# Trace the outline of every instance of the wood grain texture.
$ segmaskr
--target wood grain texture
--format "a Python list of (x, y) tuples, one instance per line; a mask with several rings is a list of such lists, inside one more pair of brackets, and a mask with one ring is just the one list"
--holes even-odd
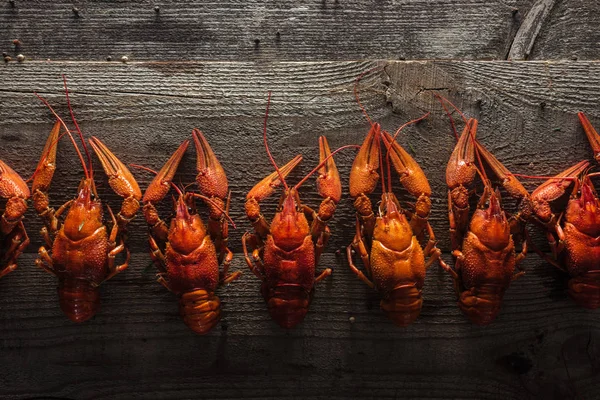
[(42, 395), (76, 399), (153, 398), (353, 398), (463, 398), (484, 399), (519, 398), (597, 398), (600, 394), (597, 382), (600, 351), (600, 324), (597, 313), (578, 308), (564, 295), (564, 284), (550, 266), (533, 257), (526, 260), (528, 275), (510, 285), (499, 320), (485, 329), (471, 325), (457, 308), (449, 276), (433, 268), (426, 279), (423, 311), (416, 323), (405, 329), (396, 328), (379, 310), (378, 297), (350, 273), (346, 262), (328, 253), (322, 263), (335, 269), (333, 276), (318, 286), (309, 314), (299, 328), (286, 332), (270, 320), (256, 280), (237, 257), (232, 268), (245, 270), (243, 278), (218, 291), (223, 307), (223, 321), (205, 337), (195, 336), (179, 319), (175, 297), (154, 281), (153, 274), (142, 272), (150, 257), (145, 254), (134, 254), (132, 268), (101, 287), (102, 301), (101, 311), (90, 322), (77, 326), (66, 319), (59, 310), (54, 278), (33, 266), (33, 255), (23, 256), (21, 268), (0, 281), (0, 325), (3, 398), (28, 398)]
[[(5, 0), (0, 6), (0, 43), (13, 57), (20, 52), (30, 59), (75, 60), (100, 61), (110, 55), (115, 61), (126, 55), (132, 60), (276, 61), (343, 60), (383, 58), (427, 59), (433, 58), (504, 59), (522, 15), (526, 14), (534, 0), (512, 0), (496, 1), (392, 0), (373, 2), (362, 0), (267, 1), (263, 0), (203, 2), (166, 0), (158, 2), (149, 0), (130, 2), (64, 1), (16, 0), (14, 8)], [(15, 52), (12, 46), (12, 40), (19, 38), (22, 44)], [(74, 6), (78, 9), (77, 17), (72, 10)], [(158, 13), (153, 9), (157, 5), (161, 6)]]
[(600, 3), (596, 1), (576, 0), (557, 0), (548, 17), (542, 26), (529, 56), (529, 59), (543, 60), (548, 59), (579, 59), (596, 60), (600, 58), (598, 51), (598, 44), (600, 40), (600, 32), (597, 28), (600, 11)]
[(507, 59), (512, 60), (526, 60), (529, 56), (539, 32), (551, 11), (555, 3), (555, 0), (537, 0), (532, 6), (521, 23), (519, 29), (516, 33), (508, 55)]
[[(515, 173), (552, 174), (583, 158), (591, 159), (591, 151), (575, 114), (582, 110), (599, 127), (598, 95), (600, 62), (476, 62), (440, 61), (424, 62), (225, 63), (139, 63), (123, 64), (63, 62), (8, 64), (0, 75), (0, 157), (25, 176), (32, 173), (53, 121), (50, 114), (31, 92), (35, 91), (48, 98), (61, 114), (67, 113), (59, 75), (68, 75), (73, 105), (85, 134), (101, 137), (122, 160), (159, 168), (195, 125), (204, 131), (228, 174), (233, 195), (232, 216), (241, 227), (230, 234), (235, 257), (232, 269), (246, 272), (240, 280), (220, 290), (224, 320), (207, 337), (197, 337), (180, 321), (174, 296), (155, 282), (147, 252), (145, 223), (140, 216), (131, 224), (129, 245), (134, 252), (130, 269), (102, 286), (102, 307), (96, 318), (82, 325), (73, 325), (59, 312), (55, 278), (34, 267), (36, 247), (40, 244), (38, 219), (29, 210), (26, 223), (34, 243), (21, 259), (19, 269), (0, 280), (0, 394), (5, 398), (22, 399), (45, 395), (63, 398), (336, 398), (471, 398), (476, 399), (599, 398), (600, 321), (598, 313), (577, 308), (566, 296), (564, 278), (532, 254), (525, 260), (528, 275), (510, 285), (499, 320), (486, 328), (473, 327), (458, 310), (449, 276), (433, 267), (427, 276), (421, 317), (409, 328), (398, 329), (380, 313), (378, 297), (356, 278), (336, 252), (352, 241), (354, 217), (347, 193), (348, 172), (355, 153), (351, 150), (336, 157), (345, 190), (332, 225), (333, 236), (319, 268), (334, 267), (333, 277), (318, 285), (307, 319), (296, 329), (286, 333), (270, 320), (259, 291), (259, 283), (242, 262), (240, 237), (249, 227), (243, 215), (243, 199), (248, 190), (271, 169), (262, 146), (261, 133), (267, 90), (273, 90), (268, 136), (276, 159), (280, 164), (300, 152), (307, 158), (289, 180), (295, 183), (318, 162), (317, 137), (325, 133), (333, 147), (362, 141), (368, 128), (351, 92), (357, 75), (380, 64), (384, 69), (360, 81), (361, 98), (371, 117), (389, 130), (430, 110), (432, 114), (426, 121), (405, 131), (399, 140), (425, 169), (433, 189), (432, 221), (442, 249), (449, 250), (444, 172), (454, 141), (446, 115), (431, 94), (434, 90), (448, 97), (468, 115), (479, 118), (479, 139)], [(82, 170), (68, 141), (61, 142), (52, 199), (55, 206), (73, 197)], [(181, 182), (193, 182), (195, 155), (189, 151), (180, 169)], [(313, 207), (319, 200), (312, 179), (301, 190), (302, 197)], [(119, 203), (103, 179), (99, 190), (114, 209)], [(144, 189), (152, 177), (133, 171)], [(265, 201), (264, 211), (271, 216), (277, 199)], [(531, 190), (537, 182), (526, 182)], [(161, 210), (168, 215), (168, 203)]]

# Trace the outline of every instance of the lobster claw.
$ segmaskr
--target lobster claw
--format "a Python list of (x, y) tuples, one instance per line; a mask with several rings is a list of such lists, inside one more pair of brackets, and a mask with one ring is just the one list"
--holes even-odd
[(419, 165), (394, 139), (388, 132), (383, 131), (383, 137), (385, 144), (388, 149), (389, 155), (393, 166), (400, 176), (400, 181), (402, 185), (408, 192), (417, 197), (423, 195), (431, 197), (431, 189), (427, 179), (423, 171)]
[(197, 172), (196, 181), (201, 192), (208, 197), (217, 197), (221, 199), (227, 198), (228, 194), (228, 182), (225, 172), (213, 151), (200, 130), (194, 129), (192, 133), (197, 155)]
[(161, 200), (166, 196), (170, 189), (170, 184), (176, 172), (180, 162), (190, 142), (189, 140), (185, 140), (173, 154), (161, 169), (149, 185), (144, 194), (143, 198), (143, 202), (157, 202)]
[(32, 186), (32, 191), (34, 192), (38, 191), (44, 192), (48, 191), (51, 182), (56, 168), (56, 158), (59, 136), (61, 125), (58, 120), (54, 125), (50, 133), (43, 150), (42, 155), (35, 171)]
[(376, 123), (371, 126), (371, 128), (369, 132), (358, 152), (353, 163), (350, 173), (349, 193), (352, 198), (356, 198), (363, 194), (371, 194), (377, 185), (379, 179), (379, 175), (378, 171), (380, 163), (379, 156), (380, 125)]
[(594, 153), (594, 157), (597, 162), (600, 162), (600, 136), (591, 124), (590, 122), (583, 112), (578, 112), (578, 116), (581, 123), (583, 127), (589, 142), (592, 148)]
[(477, 170), (475, 163), (475, 150), (474, 141), (476, 137), (478, 122), (476, 119), (471, 118), (467, 122), (459, 139), (451, 155), (446, 171), (446, 179), (447, 185), (451, 190), (462, 185), (464, 187), (469, 186), (474, 180)]
[(340, 201), (342, 192), (341, 181), (339, 173), (329, 147), (327, 140), (325, 136), (321, 136), (319, 139), (320, 157), (320, 163), (324, 163), (318, 171), (319, 175), (317, 179), (317, 188), (321, 197), (326, 198), (330, 198), (336, 205)]
[(116, 194), (124, 198), (119, 215), (120, 224), (122, 225), (134, 217), (139, 207), (139, 202), (142, 198), (142, 194), (138, 184), (129, 170), (98, 138), (92, 136), (89, 140), (89, 142), (100, 161), (105, 172), (108, 177), (109, 184)]
[(109, 184), (116, 194), (125, 198), (132, 196), (139, 201), (142, 197), (141, 191), (138, 184), (129, 170), (98, 138), (93, 136), (88, 140), (99, 159), (105, 172), (109, 179)]
[[(272, 195), (274, 191), (281, 183), (279, 175), (277, 171), (275, 171), (256, 184), (249, 192), (246, 196), (247, 200), (254, 199), (259, 202)], [(282, 167), (278, 168), (284, 179), (302, 160), (302, 155), (296, 155), (295, 157)]]
[[(584, 160), (568, 168), (554, 177), (549, 179), (536, 188), (531, 195), (533, 206), (533, 211), (538, 219), (544, 223), (552, 223), (553, 219), (552, 205), (565, 196), (567, 189), (576, 182), (576, 177), (588, 168), (590, 163)], [(566, 178), (564, 179), (556, 179), (558, 178)]]
[(494, 174), (500, 179), (502, 185), (511, 197), (521, 200), (529, 197), (529, 193), (521, 183), (501, 162), (478, 141), (476, 141), (477, 151), (485, 162), (491, 169)]

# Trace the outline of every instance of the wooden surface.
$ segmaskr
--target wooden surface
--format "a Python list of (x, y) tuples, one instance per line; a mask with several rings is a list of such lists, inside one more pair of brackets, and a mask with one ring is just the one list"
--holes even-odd
[[(600, 66), (597, 62), (540, 62), (408, 61), (402, 62), (242, 63), (177, 63), (35, 62), (6, 65), (0, 77), (0, 144), (2, 158), (25, 176), (31, 175), (53, 121), (50, 114), (33, 94), (35, 90), (66, 114), (60, 74), (68, 75), (73, 105), (86, 135), (100, 136), (122, 160), (159, 168), (181, 141), (190, 136), (192, 126), (202, 128), (227, 172), (233, 195), (231, 214), (240, 227), (231, 233), (231, 246), (235, 253), (233, 269), (245, 271), (241, 279), (219, 291), (223, 304), (223, 321), (206, 337), (195, 336), (179, 319), (175, 297), (155, 282), (147, 251), (145, 223), (140, 216), (131, 224), (129, 246), (134, 252), (130, 269), (102, 286), (102, 307), (96, 318), (79, 326), (67, 321), (58, 308), (55, 278), (34, 267), (40, 223), (31, 210), (26, 217), (32, 242), (17, 271), (0, 280), (0, 392), (4, 398), (181, 398), (479, 398), (598, 398), (600, 320), (598, 313), (577, 308), (565, 295), (565, 280), (534, 254), (526, 258), (527, 275), (509, 288), (499, 320), (484, 329), (471, 325), (457, 307), (449, 276), (434, 267), (429, 271), (425, 287), (423, 312), (415, 324), (405, 329), (396, 328), (380, 311), (378, 297), (351, 273), (344, 258), (334, 255), (351, 241), (354, 227), (351, 203), (347, 198), (347, 177), (355, 152), (349, 149), (336, 157), (345, 190), (332, 225), (333, 236), (320, 267), (334, 268), (333, 277), (318, 286), (307, 319), (294, 330), (284, 331), (270, 320), (255, 277), (246, 268), (241, 255), (240, 237), (249, 227), (243, 216), (243, 196), (270, 169), (260, 137), (267, 91), (273, 90), (268, 136), (275, 158), (280, 164), (300, 152), (306, 159), (289, 180), (296, 183), (317, 161), (317, 136), (325, 134), (333, 147), (361, 141), (369, 128), (351, 93), (356, 75), (378, 65), (385, 67), (360, 81), (361, 99), (372, 117), (389, 130), (428, 111), (433, 111), (427, 121), (405, 131), (398, 139), (427, 171), (433, 190), (432, 221), (442, 250), (449, 250), (444, 171), (454, 141), (446, 115), (431, 94), (436, 91), (451, 99), (469, 115), (480, 119), (479, 137), (513, 172), (548, 175), (592, 154), (575, 113), (582, 110), (599, 126), (598, 93)], [(61, 142), (51, 200), (56, 206), (72, 197), (82, 170), (69, 143)], [(189, 150), (177, 178), (186, 183), (193, 182), (195, 154)], [(319, 201), (312, 179), (300, 190), (303, 198), (313, 207)], [(110, 193), (106, 180), (100, 179), (100, 193), (116, 209), (119, 199)], [(151, 179), (147, 174), (133, 170), (143, 189)], [(265, 202), (264, 211), (271, 216), (277, 198)]]
[[(582, 159), (591, 159), (591, 151), (575, 114), (583, 110), (600, 129), (599, 2), (583, 0), (507, 0), (273, 1), (60, 1), (16, 0), (0, 3), (0, 49), (14, 60), (23, 53), (26, 62), (0, 65), (0, 158), (26, 177), (31, 177), (54, 119), (32, 92), (36, 91), (67, 116), (61, 74), (68, 75), (73, 105), (86, 136), (97, 135), (125, 162), (159, 168), (196, 126), (205, 134), (228, 174), (233, 199), (231, 213), (239, 228), (231, 231), (232, 269), (245, 272), (241, 279), (218, 291), (223, 303), (223, 321), (204, 338), (193, 334), (180, 320), (175, 297), (156, 282), (149, 258), (146, 225), (140, 215), (130, 224), (128, 244), (133, 253), (130, 269), (101, 286), (102, 306), (96, 317), (80, 326), (68, 321), (58, 307), (55, 278), (34, 267), (41, 223), (30, 209), (25, 222), (33, 243), (21, 258), (18, 270), (0, 279), (0, 399), (174, 399), (187, 398), (234, 399), (459, 398), (484, 399), (600, 399), (600, 313), (577, 308), (565, 293), (565, 278), (532, 253), (524, 262), (528, 273), (509, 287), (499, 319), (485, 329), (471, 325), (458, 309), (450, 278), (435, 266), (427, 273), (421, 317), (406, 329), (397, 328), (380, 312), (378, 297), (351, 273), (344, 257), (338, 255), (352, 239), (355, 218), (347, 192), (348, 173), (356, 151), (348, 149), (336, 156), (345, 191), (331, 226), (332, 237), (319, 268), (333, 267), (334, 275), (318, 286), (306, 321), (287, 332), (270, 320), (256, 280), (242, 260), (240, 237), (249, 227), (242, 210), (247, 191), (272, 169), (260, 138), (268, 90), (273, 92), (268, 134), (271, 148), (279, 164), (302, 152), (304, 160), (289, 180), (298, 182), (318, 161), (318, 135), (326, 135), (332, 147), (361, 143), (369, 127), (352, 94), (356, 76), (378, 65), (382, 70), (366, 75), (360, 83), (361, 99), (371, 117), (390, 130), (431, 110), (430, 118), (400, 135), (398, 140), (425, 169), (433, 190), (431, 219), (445, 259), (450, 262), (444, 172), (454, 141), (447, 118), (433, 94), (437, 92), (449, 98), (469, 116), (479, 118), (479, 139), (514, 173), (551, 175)], [(50, 199), (55, 207), (73, 197), (82, 169), (69, 142), (62, 141)], [(190, 147), (176, 179), (186, 184), (194, 181), (195, 153)], [(101, 172), (97, 173), (100, 196), (115, 210), (120, 202)], [(302, 199), (314, 207), (320, 201), (312, 178), (300, 189)], [(152, 176), (134, 169), (141, 188), (145, 188)], [(262, 210), (271, 217), (278, 198), (266, 200)], [(542, 234), (534, 233), (534, 243), (547, 250)], [(160, 212), (169, 216), (169, 201), (163, 202)], [(514, 210), (515, 203), (504, 196), (505, 208)], [(538, 181), (525, 181), (526, 188), (533, 189)], [(411, 200), (398, 186), (403, 201)]]
[[(34, 60), (102, 60), (111, 55), (114, 61), (125, 55), (132, 60), (155, 60), (290, 61), (376, 59), (382, 58), (397, 59), (506, 59), (514, 40), (525, 37), (533, 40), (528, 59), (597, 59), (600, 34), (597, 29), (600, 3), (586, 0), (556, 1), (544, 20), (536, 20), (532, 26), (527, 16), (535, 0), (512, 0), (494, 1), (394, 0), (371, 2), (366, 0), (270, 1), (263, 0), (206, 2), (182, 1), (150, 1), (118, 2), (14, 0), (14, 6), (4, 0), (0, 6), (0, 48), (14, 57), (20, 53)], [(22, 42), (16, 51), (11, 44), (15, 38)], [(523, 20), (526, 27), (518, 33)], [(539, 35), (527, 34), (539, 31)], [(77, 8), (77, 15), (71, 10)]]

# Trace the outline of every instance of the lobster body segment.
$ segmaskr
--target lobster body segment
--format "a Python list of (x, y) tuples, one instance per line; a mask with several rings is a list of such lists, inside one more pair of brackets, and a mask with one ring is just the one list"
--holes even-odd
[[(180, 162), (189, 144), (187, 140), (183, 142), (151, 182), (144, 195), (144, 215), (150, 227), (149, 241), (151, 249), (151, 255), (159, 271), (157, 281), (179, 297), (179, 310), (185, 324), (196, 333), (204, 334), (210, 331), (221, 319), (221, 302), (215, 292), (219, 286), (230, 282), (241, 276), (240, 272), (229, 274), (228, 269), (234, 254), (227, 248), (228, 230), (228, 212), (229, 200), (227, 179), (224, 171), (202, 133), (195, 128), (193, 134), (197, 155), (197, 183), (201, 194), (183, 191), (174, 186), (178, 193), (178, 197), (174, 205), (174, 215), (168, 227), (158, 214), (155, 205), (167, 195)], [(208, 224), (204, 224), (196, 209), (195, 198), (200, 198), (206, 202), (210, 212)], [(218, 269), (223, 263), (223, 270)]]
[[(435, 237), (432, 229), (427, 220), (431, 204), (430, 200), (431, 190), (426, 177), (414, 159), (396, 143), (395, 139), (386, 132), (382, 132), (379, 124), (373, 124), (354, 161), (350, 176), (350, 193), (353, 198), (356, 211), (356, 233), (353, 241), (347, 248), (347, 257), (351, 270), (366, 284), (379, 292), (381, 299), (380, 306), (383, 312), (395, 323), (400, 326), (407, 326), (419, 316), (422, 305), (422, 292), (427, 268), (439, 257), (440, 252), (435, 246)], [(383, 141), (389, 155), (388, 163), (392, 164), (400, 176), (400, 183), (417, 198), (414, 213), (403, 209), (391, 189), (384, 186), (380, 205), (376, 214), (368, 195), (372, 193), (377, 185), (383, 152), (379, 145)], [(359, 254), (367, 273), (366, 275), (355, 266), (352, 255), (353, 250)], [(425, 230), (430, 238), (424, 249), (420, 245), (419, 240)]]

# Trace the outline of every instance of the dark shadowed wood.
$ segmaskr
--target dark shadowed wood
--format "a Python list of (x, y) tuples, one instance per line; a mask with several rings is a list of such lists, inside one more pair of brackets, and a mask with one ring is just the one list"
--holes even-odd
[(543, 24), (528, 59), (536, 59), (540, 60), (549, 59), (581, 59), (596, 60), (600, 58), (597, 45), (600, 41), (600, 32), (597, 28), (600, 11), (600, 3), (596, 1), (578, 0), (563, 1), (555, 1), (555, 5)]
[[(515, 173), (553, 174), (581, 159), (591, 159), (591, 151), (575, 114), (583, 110), (600, 127), (597, 90), (600, 64), (593, 62), (437, 62), (213, 63), (112, 63), (41, 62), (7, 65), (0, 75), (0, 157), (25, 176), (32, 173), (54, 119), (31, 92), (37, 91), (67, 115), (60, 74), (68, 74), (73, 104), (85, 134), (101, 137), (122, 160), (159, 168), (194, 126), (203, 130), (227, 172), (234, 199), (231, 212), (240, 229), (231, 232), (231, 245), (236, 254), (232, 269), (244, 271), (244, 277), (219, 291), (223, 304), (223, 321), (207, 337), (197, 337), (180, 321), (175, 297), (155, 281), (147, 251), (145, 223), (140, 216), (131, 224), (129, 245), (134, 252), (130, 269), (102, 286), (102, 307), (96, 318), (80, 326), (69, 322), (59, 311), (55, 278), (33, 266), (39, 244), (39, 219), (29, 210), (26, 223), (34, 243), (21, 259), (19, 269), (0, 280), (0, 395), (7, 398), (27, 398), (46, 395), (64, 398), (332, 398), (471, 398), (475, 399), (598, 398), (600, 323), (598, 313), (577, 308), (566, 296), (564, 278), (533, 254), (526, 259), (527, 275), (510, 286), (499, 319), (487, 328), (473, 327), (458, 310), (449, 276), (433, 267), (427, 276), (422, 314), (415, 324), (405, 329), (397, 328), (380, 313), (378, 297), (351, 273), (345, 259), (334, 254), (352, 241), (354, 218), (347, 192), (348, 172), (355, 154), (353, 149), (336, 155), (345, 193), (331, 225), (333, 235), (319, 268), (333, 267), (334, 276), (318, 285), (308, 317), (297, 329), (285, 332), (269, 319), (256, 279), (247, 269), (241, 256), (240, 236), (249, 226), (243, 215), (243, 197), (258, 180), (271, 171), (260, 137), (268, 89), (273, 91), (268, 137), (276, 160), (281, 164), (300, 152), (306, 159), (289, 180), (295, 183), (318, 162), (318, 135), (327, 135), (332, 147), (361, 142), (369, 127), (351, 93), (356, 75), (378, 65), (386, 67), (360, 81), (361, 99), (372, 118), (391, 131), (408, 120), (432, 110), (428, 120), (405, 131), (399, 139), (426, 171), (433, 189), (432, 223), (444, 251), (449, 250), (444, 172), (454, 141), (447, 118), (431, 94), (435, 91), (451, 99), (468, 115), (479, 118), (479, 139)], [(82, 170), (68, 141), (61, 142), (52, 199), (55, 206), (73, 197)], [(188, 184), (194, 180), (195, 154), (189, 150), (177, 178)], [(300, 190), (304, 200), (315, 207), (319, 200), (312, 179)], [(114, 209), (120, 204), (103, 179), (99, 190)], [(144, 189), (152, 177), (143, 172), (133, 171)], [(278, 198), (266, 200), (264, 211), (270, 218)], [(538, 182), (524, 182), (531, 190)], [(515, 202), (505, 200), (509, 211)], [(162, 206), (167, 216), (169, 201)]]
[(486, 328), (476, 327), (467, 322), (456, 305), (449, 277), (432, 269), (426, 281), (424, 306), (420, 318), (407, 329), (397, 328), (380, 313), (377, 297), (350, 273), (346, 263), (327, 253), (322, 264), (336, 268), (331, 278), (318, 286), (308, 315), (300, 327), (287, 333), (270, 320), (258, 289), (258, 282), (237, 256), (233, 269), (244, 269), (244, 277), (219, 291), (223, 304), (223, 321), (204, 338), (192, 334), (179, 318), (175, 297), (154, 281), (153, 274), (141, 272), (149, 261), (147, 254), (134, 254), (131, 269), (102, 286), (102, 307), (96, 317), (82, 325), (74, 325), (60, 313), (53, 277), (32, 267), (33, 255), (23, 256), (21, 268), (0, 281), (0, 323), (3, 398), (24, 398), (45, 395), (66, 398), (260, 398), (304, 397), (317, 399), (358, 397), (377, 398), (471, 398), (475, 399), (530, 398), (596, 398), (600, 395), (597, 379), (600, 332), (598, 313), (579, 309), (564, 295), (564, 284), (549, 266), (532, 257), (527, 260), (528, 275), (512, 284), (506, 294), (504, 307), (496, 323)]
[[(185, 1), (139, 1), (133, 2), (49, 1), (16, 0), (14, 8), (5, 0), (0, 6), (0, 45), (14, 57), (20, 52), (30, 59), (43, 60), (105, 60), (107, 56), (119, 61), (124, 54), (132, 60), (229, 60), (291, 61), (314, 60), (347, 60), (371, 58), (415, 59), (436, 58), (504, 59), (522, 16), (526, 14), (534, 0), (484, 1), (480, 0), (458, 1), (369, 1), (321, 0), (293, 2), (264, 0), (203, 2)], [(12, 39), (21, 39), (22, 45), (13, 54)], [(78, 11), (77, 16), (72, 10), (74, 4)], [(153, 10), (157, 4), (160, 12)]]

